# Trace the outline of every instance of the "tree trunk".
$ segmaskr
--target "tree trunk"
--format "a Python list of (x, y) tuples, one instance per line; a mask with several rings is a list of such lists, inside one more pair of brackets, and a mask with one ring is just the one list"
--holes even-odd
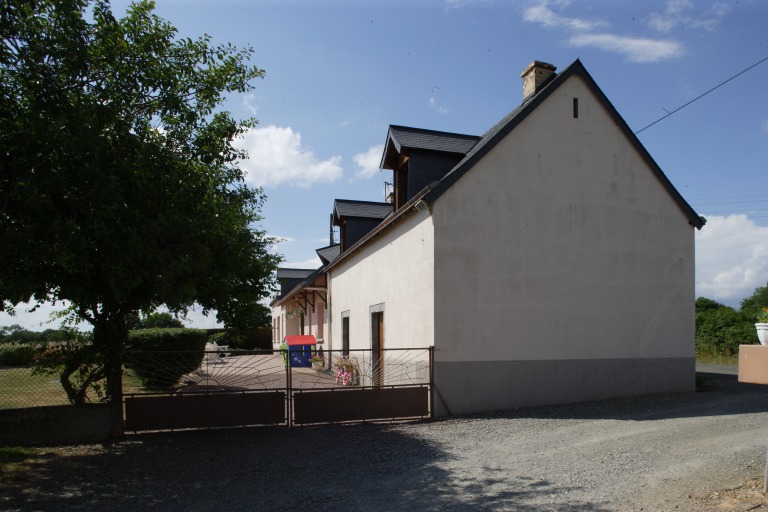
[(99, 355), (104, 358), (104, 372), (106, 376), (106, 392), (111, 408), (111, 438), (123, 437), (123, 410), (122, 395), (123, 351), (127, 341), (127, 327), (124, 315), (120, 316), (116, 314), (104, 314), (94, 323), (93, 338), (94, 345)]

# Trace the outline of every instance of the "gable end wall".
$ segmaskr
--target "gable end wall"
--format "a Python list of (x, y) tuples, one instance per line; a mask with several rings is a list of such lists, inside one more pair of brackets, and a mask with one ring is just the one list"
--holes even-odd
[[(433, 212), (435, 231), (435, 378), (453, 413), (550, 403), (650, 392), (692, 390), (694, 383), (694, 233), (687, 218), (581, 79), (574, 76), (569, 79), (434, 203)], [(491, 375), (485, 384), (473, 383), (470, 375)], [(573, 118), (573, 98), (578, 98), (579, 117)]]

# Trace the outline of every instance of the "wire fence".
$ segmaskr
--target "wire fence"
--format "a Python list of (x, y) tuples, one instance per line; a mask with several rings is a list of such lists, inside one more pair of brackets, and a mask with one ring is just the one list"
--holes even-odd
[[(330, 389), (344, 387), (368, 387), (425, 384), (430, 382), (429, 349), (399, 349), (330, 351), (311, 347), (281, 351), (237, 351), (222, 347), (202, 352), (137, 352), (126, 355), (123, 379), (123, 395), (134, 395), (164, 393), (183, 394), (281, 389)], [(69, 400), (57, 375), (28, 364), (14, 367), (0, 366), (0, 409), (7, 409), (70, 404)], [(90, 390), (86, 398), (90, 402), (98, 402), (102, 397)]]
[(0, 409), (24, 408), (40, 406), (65, 405), (69, 402), (61, 384), (55, 375), (48, 375), (35, 372), (33, 366), (24, 366), (20, 367), (0, 367)]

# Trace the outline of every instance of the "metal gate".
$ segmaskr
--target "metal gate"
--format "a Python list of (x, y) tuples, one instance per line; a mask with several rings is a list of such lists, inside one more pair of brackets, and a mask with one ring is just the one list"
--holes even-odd
[[(131, 354), (128, 360), (128, 382), (124, 382), (124, 431), (169, 430), (263, 425), (292, 426), (358, 422), (375, 422), (430, 418), (432, 414), (433, 349), (383, 349), (377, 358), (368, 350), (354, 350), (334, 352), (318, 349), (313, 356), (311, 368), (293, 368), (287, 355), (278, 351), (235, 351), (221, 346), (219, 350), (196, 354), (188, 352), (144, 352)], [(200, 365), (178, 377), (182, 366), (194, 367), (198, 359)]]

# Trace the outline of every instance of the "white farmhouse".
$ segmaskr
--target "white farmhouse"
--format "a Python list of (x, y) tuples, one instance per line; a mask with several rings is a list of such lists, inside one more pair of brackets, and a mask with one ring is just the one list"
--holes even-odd
[[(273, 301), (276, 340), (287, 334), (319, 334), (325, 350), (434, 346), (434, 381), (438, 399), (434, 405), (436, 414), (464, 413), (661, 392), (694, 390), (694, 231), (706, 222), (682, 198), (578, 60), (558, 74), (552, 65), (535, 61), (523, 71), (523, 103), (480, 137), (397, 126), (389, 127), (381, 168), (393, 170), (394, 189), (390, 203), (336, 201), (332, 222), (340, 227), (341, 243), (317, 250), (325, 265)], [(299, 333), (289, 314), (292, 310), (307, 314)]]

